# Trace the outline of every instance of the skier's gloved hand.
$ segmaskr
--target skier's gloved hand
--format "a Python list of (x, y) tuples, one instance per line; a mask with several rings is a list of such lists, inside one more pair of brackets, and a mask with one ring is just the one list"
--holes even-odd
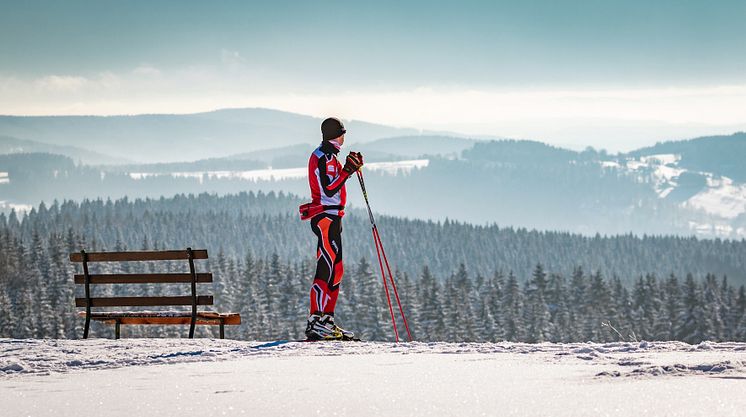
[(344, 164), (343, 170), (349, 174), (352, 174), (363, 166), (363, 157), (361, 153), (351, 151), (348, 155), (346, 159), (345, 166)]

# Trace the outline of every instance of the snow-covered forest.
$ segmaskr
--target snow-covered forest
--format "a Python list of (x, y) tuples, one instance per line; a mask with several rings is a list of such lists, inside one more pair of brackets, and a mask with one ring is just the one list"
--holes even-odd
[[(387, 249), (392, 253), (402, 301), (415, 339), (423, 341), (516, 341), (537, 342), (675, 340), (697, 343), (703, 340), (746, 340), (746, 295), (741, 274), (723, 275), (722, 270), (743, 271), (746, 242), (667, 237), (622, 236), (587, 238), (577, 235), (470, 226), (456, 223), (439, 224), (384, 217), (381, 222)], [(314, 244), (311, 232), (291, 212), (298, 200), (284, 195), (245, 194), (221, 197), (206, 195), (142, 201), (91, 201), (40, 206), (24, 218), (0, 216), (0, 305), (0, 337), (81, 337), (82, 320), (75, 315), (73, 275), (78, 267), (68, 261), (68, 253), (80, 250), (172, 249), (189, 246), (209, 249), (211, 258), (198, 264), (198, 270), (213, 272), (216, 281), (207, 293), (216, 294), (215, 309), (242, 313), (244, 325), (226, 329), (229, 338), (256, 340), (296, 338), (302, 334), (314, 264), (309, 255)], [(393, 336), (379, 276), (373, 261), (365, 218), (354, 213), (345, 218), (346, 271), (337, 315), (342, 326), (356, 330), (367, 340), (392, 340)], [(183, 327), (124, 327), (123, 336), (184, 336)], [(130, 273), (142, 268), (184, 271), (183, 262), (128, 266)], [(93, 335), (112, 336), (112, 328), (94, 323)], [(154, 294), (152, 287), (127, 288), (127, 293)], [(109, 294), (115, 289), (100, 285), (93, 294)], [(171, 295), (188, 289), (169, 286), (162, 290)], [(200, 328), (197, 335), (214, 335), (218, 329)], [(93, 265), (110, 270), (112, 265)]]

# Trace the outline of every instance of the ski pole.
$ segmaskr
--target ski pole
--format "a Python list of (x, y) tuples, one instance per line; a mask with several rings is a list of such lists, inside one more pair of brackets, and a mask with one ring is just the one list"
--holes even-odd
[(411, 333), (403, 309), (394, 279), (380, 236), (369, 202), (362, 172), (359, 170), (356, 171), (361, 187), (366, 204), (372, 228), (372, 232), (376, 249), (383, 282), (392, 321), (396, 341), (399, 342), (399, 337), (396, 322), (393, 311), (393, 307), (391, 301), (388, 286), (381, 256), (382, 253), (385, 262), (389, 280), (391, 283), (400, 313), (407, 332), (408, 340), (412, 341)]
[(411, 343), (412, 339), (411, 334), (409, 329), (407, 320), (405, 316), (398, 292), (397, 287), (395, 283), (387, 257), (381, 241), (380, 234), (376, 226), (375, 230), (375, 234), (381, 247), (381, 253), (382, 251), (384, 261), (387, 269), (394, 293), (403, 322), (407, 333), (408, 339)]
[(373, 231), (374, 243), (376, 247), (377, 254), (379, 265), (381, 271), (383, 284), (390, 313), (394, 332), (395, 334), (395, 341), (399, 343), (399, 336), (395, 318), (391, 301), (390, 294), (383, 267), (383, 264), (381, 258), (381, 253), (379, 249), (380, 245), (380, 241), (376, 237), (375, 230), (375, 226), (373, 226)]
[(362, 177), (362, 173), (358, 170), (356, 171), (367, 208), (372, 228), (373, 236), (382, 277), (383, 284), (394, 330), (396, 343), (399, 341), (399, 337), (390, 296), (388, 285), (383, 267), (379, 245), (379, 241), (376, 236), (375, 232), (376, 228), (375, 221), (370, 207), (364, 182)]

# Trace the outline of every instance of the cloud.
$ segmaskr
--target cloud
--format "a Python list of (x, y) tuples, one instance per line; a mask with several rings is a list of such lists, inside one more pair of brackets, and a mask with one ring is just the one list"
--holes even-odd
[(40, 93), (48, 92), (51, 93), (62, 93), (69, 94), (82, 92), (86, 90), (99, 91), (103, 89), (111, 90), (120, 87), (122, 81), (119, 76), (111, 72), (102, 72), (95, 78), (88, 78), (83, 76), (69, 75), (48, 75), (34, 80), (33, 84)]
[(157, 68), (147, 64), (141, 64), (131, 72), (136, 75), (152, 77), (156, 77), (161, 75), (161, 71)]
[(233, 50), (221, 49), (221, 60), (225, 65), (232, 66), (242, 65), (242, 64), (246, 63), (246, 59), (242, 57), (238, 51)]
[(122, 85), (122, 81), (121, 77), (111, 72), (104, 72), (99, 74), (98, 78), (91, 83), (88, 83), (99, 89), (118, 89)]
[(84, 87), (89, 81), (87, 78), (79, 76), (55, 75), (50, 75), (37, 79), (34, 83), (38, 89), (52, 91), (56, 91), (67, 92), (76, 91)]
[(350, 90), (329, 88), (255, 68), (236, 51), (222, 49), (221, 62), (176, 69), (161, 69), (145, 63), (122, 72), (106, 72), (90, 75), (51, 74), (37, 79), (0, 75), (0, 114), (91, 114), (190, 113), (229, 107), (265, 107), (321, 117), (332, 113), (347, 119), (362, 120), (390, 125), (482, 135), (509, 136), (595, 145), (600, 139), (609, 142), (615, 136), (620, 148), (634, 137), (647, 140), (694, 136), (687, 132), (707, 133), (726, 132), (746, 123), (746, 84), (724, 85), (679, 85), (639, 88), (612, 86), (601, 88), (500, 88), (489, 86), (425, 86), (406, 88), (363, 85)]
[(624, 120), (654, 120), (670, 123), (700, 123), (721, 124), (742, 123), (746, 121), (746, 85), (729, 86), (681, 87), (637, 89), (626, 88), (606, 89), (568, 89), (554, 90), (516, 89), (512, 90), (453, 88), (423, 88), (389, 91), (360, 91), (331, 94), (278, 95), (264, 98), (267, 104), (307, 114), (321, 114), (323, 109), (334, 108), (350, 113), (349, 117), (406, 126), (446, 126), (450, 124), (465, 124), (482, 125), (501, 122), (585, 119)]

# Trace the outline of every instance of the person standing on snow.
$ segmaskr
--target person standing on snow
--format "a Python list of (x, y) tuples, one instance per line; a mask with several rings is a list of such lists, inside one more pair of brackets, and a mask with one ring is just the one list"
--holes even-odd
[(346, 200), (345, 181), (355, 172), (363, 166), (362, 154), (354, 152), (349, 153), (343, 166), (336, 158), (344, 142), (346, 130), (342, 122), (336, 118), (327, 118), (321, 123), (322, 143), (310, 156), (308, 168), (312, 202), (300, 206), (301, 219), (311, 219), (311, 227), (317, 238), (317, 264), (314, 278), (310, 293), (310, 311), (305, 332), (308, 340), (333, 340), (354, 339), (354, 334), (337, 326), (334, 320), (334, 313), (343, 273), (341, 232)]

